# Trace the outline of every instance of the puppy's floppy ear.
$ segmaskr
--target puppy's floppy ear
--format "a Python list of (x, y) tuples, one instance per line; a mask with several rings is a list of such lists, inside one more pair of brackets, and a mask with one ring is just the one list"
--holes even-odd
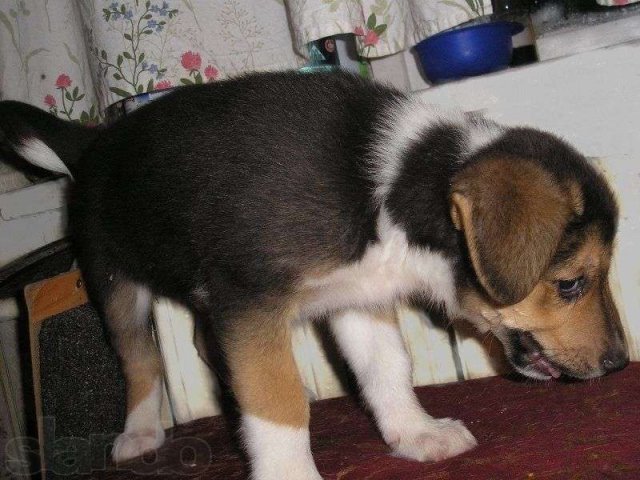
[(457, 229), (463, 231), (472, 263), (480, 283), (493, 300), (501, 304), (514, 304), (524, 299), (533, 289), (547, 268), (558, 246), (566, 226), (574, 212), (572, 207), (575, 201), (568, 189), (558, 184), (551, 174), (532, 161), (510, 158), (490, 157), (478, 160), (465, 167), (453, 180), (450, 199), (452, 219)]

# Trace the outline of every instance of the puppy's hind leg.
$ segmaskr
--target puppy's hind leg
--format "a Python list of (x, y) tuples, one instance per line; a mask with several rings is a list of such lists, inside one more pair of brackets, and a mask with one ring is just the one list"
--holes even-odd
[(457, 455), (474, 447), (477, 443), (473, 436), (460, 421), (447, 418), (436, 420), (423, 410), (412, 388), (410, 359), (405, 349), (394, 312), (369, 312), (350, 310), (337, 315), (331, 319), (331, 328), (339, 346), (356, 376), (364, 399), (374, 415), (384, 439), (396, 455), (421, 461), (438, 461)]
[(113, 346), (118, 354), (126, 381), (127, 415), (124, 432), (116, 438), (112, 452), (113, 459), (117, 462), (136, 457), (147, 451), (155, 449), (164, 443), (165, 434), (160, 422), (160, 412), (162, 396), (162, 375), (161, 358), (153, 338), (149, 316), (152, 298), (151, 292), (145, 287), (117, 276), (110, 280), (104, 300), (103, 310)]

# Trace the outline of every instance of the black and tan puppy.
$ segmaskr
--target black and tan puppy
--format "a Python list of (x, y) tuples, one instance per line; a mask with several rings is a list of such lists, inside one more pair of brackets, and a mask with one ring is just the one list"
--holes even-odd
[(477, 441), (459, 420), (433, 418), (423, 411), (411, 388), (411, 367), (392, 313), (396, 305), (416, 295), (443, 307), (451, 318), (466, 318), (483, 331), (491, 331), (502, 341), (510, 361), (521, 374), (540, 379), (565, 376), (588, 379), (621, 368), (627, 363), (626, 342), (607, 282), (618, 209), (606, 183), (580, 154), (556, 137), (530, 128), (506, 128), (480, 117), (442, 111), (389, 88), (344, 74), (314, 75), (275, 73), (248, 76), (209, 85), (179, 89), (105, 129), (84, 129), (14, 101), (0, 104), (1, 142), (32, 163), (72, 175), (75, 181), (69, 208), (71, 230), (92, 298), (104, 314), (128, 382), (128, 415), (125, 432), (117, 439), (113, 456), (120, 461), (161, 445), (164, 437), (159, 421), (161, 365), (148, 322), (151, 297), (157, 293), (188, 305), (222, 346), (241, 413), (243, 434), (255, 479), (320, 479), (309, 450), (308, 405), (291, 350), (291, 328), (294, 321), (328, 316), (337, 343), (352, 368), (384, 438), (398, 455), (425, 461), (442, 460), (472, 448)]

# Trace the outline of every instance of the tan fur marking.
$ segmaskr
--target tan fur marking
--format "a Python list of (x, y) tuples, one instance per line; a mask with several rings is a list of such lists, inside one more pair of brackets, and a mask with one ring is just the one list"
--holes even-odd
[(233, 390), (243, 413), (250, 414), (275, 423), (296, 427), (307, 427), (309, 419), (309, 406), (292, 350), (290, 324), (291, 315), (287, 308), (265, 308), (246, 312), (235, 319), (235, 324), (225, 337), (225, 350), (231, 374)]
[(396, 309), (390, 308), (378, 308), (376, 309), (371, 309), (367, 310), (371, 316), (376, 322), (385, 323), (398, 326), (399, 322)]
[(482, 285), (495, 301), (505, 304), (517, 303), (529, 294), (549, 264), (571, 215), (570, 199), (565, 189), (554, 181), (550, 174), (533, 162), (504, 158), (486, 158), (464, 169), (454, 180), (450, 199), (454, 224), (463, 230), (474, 269)]
[(463, 230), (464, 226), (463, 224), (462, 215), (460, 211), (461, 208), (468, 208), (465, 199), (461, 194), (454, 192), (451, 197), (451, 202), (450, 215), (455, 228), (459, 231)]
[(112, 342), (117, 352), (121, 362), (126, 382), (127, 404), (127, 413), (132, 412), (153, 390), (156, 379), (162, 374), (162, 362), (156, 345), (153, 339), (149, 319), (141, 319), (135, 318), (137, 305), (137, 287), (132, 283), (121, 280), (116, 280), (112, 294), (106, 305), (105, 312), (112, 336)]
[(571, 201), (571, 205), (575, 214), (580, 217), (584, 212), (584, 199), (581, 187), (577, 182), (573, 181), (569, 184), (568, 189)]
[(127, 413), (131, 412), (143, 401), (151, 394), (154, 389), (156, 379), (161, 375), (161, 362), (154, 360), (147, 362), (132, 362), (128, 364), (125, 371), (127, 390), (126, 389), (127, 399)]
[(467, 243), (471, 260), (474, 270), (480, 279), (482, 284), (490, 295), (495, 299), (498, 294), (494, 292), (490, 281), (485, 277), (479, 256), (479, 252), (476, 247), (477, 243), (474, 232), (472, 206), (471, 202), (466, 197), (459, 193), (455, 192), (451, 195), (452, 209), (452, 217), (454, 220), (454, 224), (458, 230), (462, 230), (467, 238)]

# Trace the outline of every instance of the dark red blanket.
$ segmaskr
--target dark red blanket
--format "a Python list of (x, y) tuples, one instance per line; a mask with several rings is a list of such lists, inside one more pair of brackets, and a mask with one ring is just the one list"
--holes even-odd
[[(479, 441), (477, 449), (449, 460), (433, 464), (425, 464), (392, 457), (368, 416), (359, 408), (356, 400), (349, 398), (332, 399), (312, 404), (312, 448), (319, 471), (326, 480), (463, 480), (622, 479), (640, 480), (640, 363), (633, 363), (624, 370), (600, 379), (574, 383), (517, 381), (496, 377), (417, 389), (418, 395), (429, 413), (436, 417), (455, 417), (463, 420)], [(246, 468), (222, 418), (210, 418), (177, 427), (170, 431), (167, 444), (157, 453), (119, 468), (146, 474), (147, 479), (174, 478), (185, 475), (191, 478), (229, 480), (246, 478)], [(125, 472), (110, 471), (93, 476), (112, 479), (127, 477)]]

